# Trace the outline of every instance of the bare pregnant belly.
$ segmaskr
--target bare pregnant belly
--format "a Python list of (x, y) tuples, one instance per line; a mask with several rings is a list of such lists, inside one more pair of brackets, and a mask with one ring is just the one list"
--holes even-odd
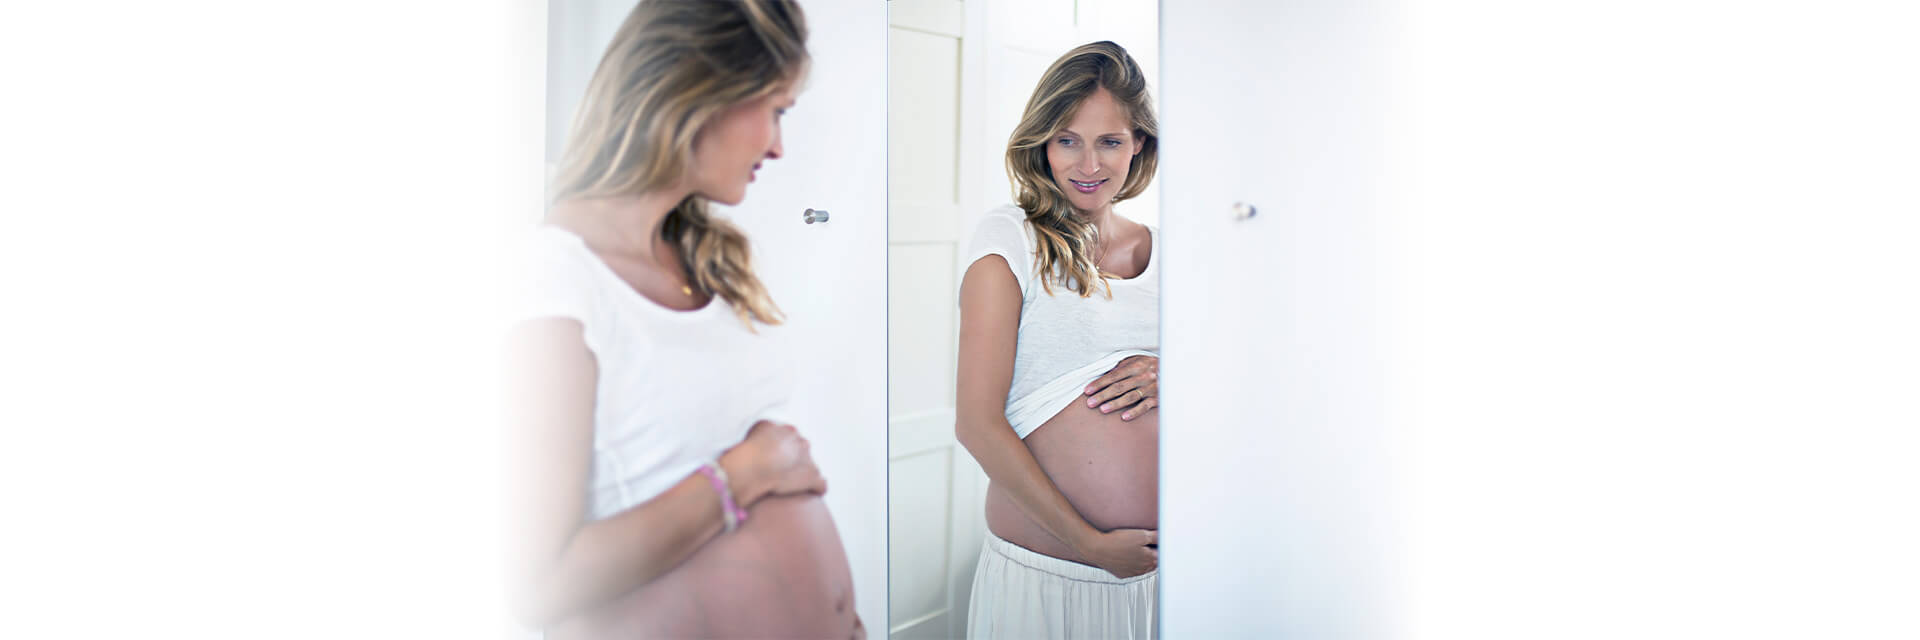
[(718, 536), (669, 573), (617, 599), (547, 629), (547, 637), (551, 640), (597, 638), (847, 638), (853, 635), (855, 612), (850, 568), (841, 542), (824, 502), (814, 495), (762, 499), (751, 508), (747, 522), (736, 531)]
[[(1083, 395), (1027, 436), (1025, 443), (1045, 473), (1079, 513), (1095, 528), (1105, 531), (1121, 528), (1157, 529), (1158, 409), (1129, 421), (1121, 420), (1119, 409), (1107, 415), (1086, 406)], [(1025, 515), (1001, 486), (989, 484), (986, 513), (989, 530), (1001, 538), (1037, 553), (1084, 563), (1064, 542), (1057, 540)]]

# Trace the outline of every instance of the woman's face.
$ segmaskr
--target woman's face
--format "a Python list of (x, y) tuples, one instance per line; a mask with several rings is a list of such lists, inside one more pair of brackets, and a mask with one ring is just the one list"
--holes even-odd
[(1084, 212), (1094, 212), (1109, 206), (1126, 180), (1131, 160), (1140, 151), (1140, 141), (1135, 137), (1127, 112), (1105, 88), (1098, 88), (1082, 102), (1063, 130), (1055, 134), (1047, 144), (1047, 156), (1054, 180), (1073, 206)]
[(780, 123), (783, 113), (794, 104), (796, 96), (791, 85), (767, 95), (732, 106), (706, 125), (696, 136), (693, 148), (691, 181), (694, 192), (710, 200), (729, 205), (737, 205), (743, 200), (747, 187), (764, 160), (780, 158), (783, 154)]

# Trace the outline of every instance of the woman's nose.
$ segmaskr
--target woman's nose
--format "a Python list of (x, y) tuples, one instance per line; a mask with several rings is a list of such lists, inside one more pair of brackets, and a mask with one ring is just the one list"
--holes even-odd
[(1095, 153), (1090, 149), (1081, 152), (1081, 160), (1078, 164), (1078, 169), (1085, 175), (1090, 176), (1099, 169)]
[(779, 159), (783, 154), (783, 146), (782, 137), (777, 130), (772, 141), (772, 145), (765, 156), (769, 159)]

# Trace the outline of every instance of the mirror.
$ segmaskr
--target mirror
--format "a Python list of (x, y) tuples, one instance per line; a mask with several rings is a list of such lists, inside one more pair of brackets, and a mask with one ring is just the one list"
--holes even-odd
[[(890, 637), (966, 637), (973, 594), (994, 592), (975, 587), (976, 569), (994, 528), (988, 522), (989, 475), (955, 433), (962, 416), (1004, 416), (1009, 403), (990, 397), (968, 412), (958, 391), (968, 355), (963, 353), (961, 285), (976, 256), (970, 252), (989, 213), (1014, 204), (1013, 184), (1005, 171), (1009, 140), (1046, 69), (1075, 47), (1104, 39), (1119, 44), (1136, 63), (1149, 95), (1158, 100), (1158, 5), (1151, 1), (894, 0), (888, 3), (889, 327)], [(1003, 393), (1014, 388), (1012, 368), (1030, 373), (1021, 384), (1037, 388), (1042, 370), (1048, 383), (1132, 347), (1157, 347), (1157, 314), (1147, 313), (1130, 323), (1149, 338), (1122, 338), (1103, 330), (1072, 356), (1086, 361), (1040, 363), (1045, 347), (1035, 347), (1020, 366), (1005, 358), (995, 364)], [(1152, 264), (1152, 234), (1144, 227), (1159, 224), (1158, 190), (1150, 183), (1111, 210), (1126, 219), (1125, 256), (1112, 271), (1134, 279), (1116, 284), (1139, 310), (1145, 284), (1157, 301), (1157, 272), (1138, 273), (1141, 263)], [(1109, 473), (1128, 465), (1133, 506), (1151, 506), (1156, 474), (1128, 461), (1155, 459), (1157, 420), (1156, 409), (1143, 415), (1129, 451), (1104, 451), (1064, 441), (1051, 457), (1097, 455)], [(1030, 404), (1051, 405), (1062, 416), (1072, 410), (1073, 390), (1047, 401), (1023, 387)], [(1057, 321), (1035, 321), (1019, 331), (1077, 331)], [(1082, 509), (1100, 510), (1095, 503), (1128, 502), (1085, 494)], [(1026, 425), (1036, 432), (1071, 436), (1068, 427)], [(1125, 181), (1094, 188), (1099, 197), (1113, 197)], [(1059, 290), (1076, 301), (1113, 306), (1099, 294), (1087, 299)], [(1045, 423), (1056, 411), (1029, 409), (1030, 419)], [(1012, 334), (1005, 334), (998, 347), (1013, 352)], [(996, 446), (1024, 446), (1021, 439), (996, 441)], [(1088, 131), (1087, 144), (1099, 146), (1098, 131)], [(1013, 423), (1003, 420), (994, 428), (1009, 429)]]

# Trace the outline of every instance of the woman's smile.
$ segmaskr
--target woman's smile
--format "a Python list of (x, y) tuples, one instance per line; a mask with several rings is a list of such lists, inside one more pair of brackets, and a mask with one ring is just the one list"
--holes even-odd
[(1082, 181), (1069, 178), (1068, 180), (1076, 189), (1082, 193), (1094, 193), (1101, 186), (1110, 180), (1110, 178), (1093, 181)]

